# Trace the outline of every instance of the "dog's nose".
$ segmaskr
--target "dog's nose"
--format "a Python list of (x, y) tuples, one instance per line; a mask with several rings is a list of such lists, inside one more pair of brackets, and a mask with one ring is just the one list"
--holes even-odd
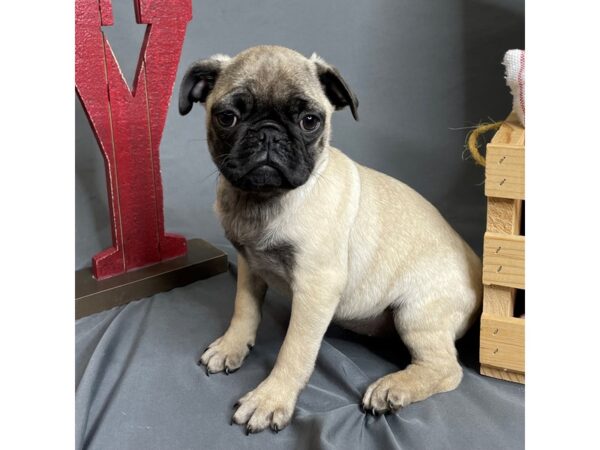
[(281, 139), (281, 135), (278, 129), (266, 126), (268, 127), (264, 127), (259, 131), (258, 136), (260, 142), (269, 146), (279, 143)]
[(280, 138), (279, 134), (276, 130), (270, 129), (272, 130), (265, 130), (263, 129), (259, 131), (258, 136), (260, 142), (264, 142), (268, 140), (270, 142), (275, 143), (279, 142), (281, 138)]

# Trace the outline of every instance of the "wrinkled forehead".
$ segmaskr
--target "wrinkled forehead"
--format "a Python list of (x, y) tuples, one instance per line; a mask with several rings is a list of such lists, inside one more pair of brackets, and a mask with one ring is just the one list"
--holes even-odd
[(316, 68), (313, 62), (298, 54), (262, 53), (261, 54), (242, 54), (232, 60), (223, 71), (215, 87), (215, 100), (226, 96), (234, 92), (244, 91), (249, 92), (255, 99), (275, 103), (285, 102), (292, 98), (303, 98), (316, 104), (322, 104), (326, 100), (316, 73)]

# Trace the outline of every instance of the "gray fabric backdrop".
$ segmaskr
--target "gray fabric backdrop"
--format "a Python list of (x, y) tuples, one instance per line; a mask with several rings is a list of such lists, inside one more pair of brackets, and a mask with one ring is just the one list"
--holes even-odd
[[(355, 122), (347, 110), (338, 112), (333, 119), (333, 144), (359, 162), (405, 181), (432, 202), (476, 251), (480, 252), (485, 224), (485, 205), (482, 169), (461, 158), (466, 132), (462, 128), (490, 118), (503, 119), (511, 109), (511, 97), (504, 83), (501, 61), (505, 50), (524, 47), (524, 2), (520, 0), (447, 0), (431, 1), (367, 0), (309, 0), (290, 2), (271, 0), (249, 1), (239, 0), (193, 1), (193, 18), (188, 28), (176, 82), (176, 92), (184, 70), (191, 61), (217, 53), (234, 54), (252, 45), (273, 44), (288, 46), (308, 55), (315, 51), (338, 68), (359, 98), (360, 122)], [(163, 179), (166, 229), (192, 237), (201, 237), (222, 248), (231, 248), (225, 239), (212, 211), (216, 173), (207, 151), (204, 133), (204, 110), (196, 107), (186, 118), (178, 115), (176, 102), (172, 100), (161, 145), (161, 162)], [(78, 269), (90, 264), (91, 256), (111, 244), (103, 162), (85, 115), (76, 101), (76, 262)], [(131, 85), (145, 26), (135, 24), (132, 0), (113, 0), (115, 25), (105, 29), (125, 75)]]
[[(247, 440), (227, 426), (230, 406), (267, 374), (282, 338), (290, 303), (272, 293), (258, 341), (265, 348), (234, 376), (205, 379), (193, 364), (200, 350), (222, 333), (229, 319), (234, 291), (234, 280), (227, 274), (77, 322), (77, 434), (79, 447), (144, 449), (181, 448), (234, 448), (241, 445), (269, 448), (517, 448), (523, 447), (523, 387), (480, 377), (476, 373), (477, 347), (475, 332), (460, 355), (467, 368), (464, 382), (455, 393), (443, 394), (406, 410), (405, 415), (375, 420), (359, 415), (358, 401), (368, 383), (408, 361), (380, 341), (366, 340), (335, 329), (329, 332), (307, 392), (300, 398), (297, 423), (274, 439), (269, 434)], [(394, 0), (305, 0), (301, 2), (225, 0), (193, 1), (194, 17), (187, 30), (175, 91), (186, 66), (193, 60), (217, 53), (234, 54), (255, 44), (280, 44), (308, 55), (315, 51), (337, 67), (360, 99), (360, 121), (355, 123), (348, 111), (337, 112), (333, 120), (333, 144), (359, 162), (405, 181), (432, 202), (479, 254), (486, 220), (482, 169), (462, 159), (466, 128), (486, 119), (502, 119), (510, 111), (511, 99), (503, 79), (502, 55), (509, 48), (524, 48), (524, 2), (520, 0), (487, 0), (404, 1)], [(206, 147), (203, 110), (197, 107), (186, 118), (178, 116), (176, 102), (172, 100), (161, 145), (166, 231), (204, 238), (234, 256), (212, 211), (216, 173)], [(111, 245), (103, 162), (86, 117), (76, 101), (76, 268), (89, 266), (92, 255)], [(113, 0), (115, 26), (104, 28), (125, 75), (131, 85), (145, 26), (135, 24), (132, 1)]]

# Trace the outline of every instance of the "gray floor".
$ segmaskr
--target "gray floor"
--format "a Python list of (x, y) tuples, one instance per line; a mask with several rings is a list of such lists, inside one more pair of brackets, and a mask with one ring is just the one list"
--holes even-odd
[(477, 334), (472, 332), (459, 342), (459, 354), (465, 368), (464, 378), (458, 389), (410, 406), (395, 415), (375, 417), (362, 413), (358, 406), (366, 387), (379, 377), (406, 365), (409, 357), (400, 341), (362, 337), (335, 327), (330, 328), (321, 348), (314, 373), (299, 399), (292, 424), (278, 434), (269, 431), (246, 437), (241, 427), (229, 424), (234, 403), (266, 377), (272, 366), (284, 336), (290, 309), (288, 300), (269, 291), (256, 345), (240, 370), (230, 375), (216, 374), (207, 377), (196, 361), (202, 350), (225, 330), (232, 310), (235, 285), (233, 275), (226, 273), (203, 281), (79, 320), (76, 326), (76, 382), (77, 449), (232, 449), (236, 448), (335, 449), (472, 449), (503, 450), (524, 448), (524, 386), (479, 376), (476, 370)]

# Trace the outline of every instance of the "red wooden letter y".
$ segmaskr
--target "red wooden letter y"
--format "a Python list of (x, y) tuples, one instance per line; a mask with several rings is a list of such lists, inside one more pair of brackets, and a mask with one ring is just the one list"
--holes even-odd
[(88, 117), (104, 158), (108, 188), (113, 246), (94, 256), (92, 262), (94, 276), (98, 279), (105, 278), (185, 254), (187, 241), (181, 236), (164, 233), (163, 198), (159, 159), (159, 148), (187, 24), (191, 19), (191, 0), (134, 0), (137, 22), (147, 26), (132, 91), (127, 84), (101, 27), (113, 24), (111, 0), (76, 0), (76, 63), (75, 72), (76, 90)]

